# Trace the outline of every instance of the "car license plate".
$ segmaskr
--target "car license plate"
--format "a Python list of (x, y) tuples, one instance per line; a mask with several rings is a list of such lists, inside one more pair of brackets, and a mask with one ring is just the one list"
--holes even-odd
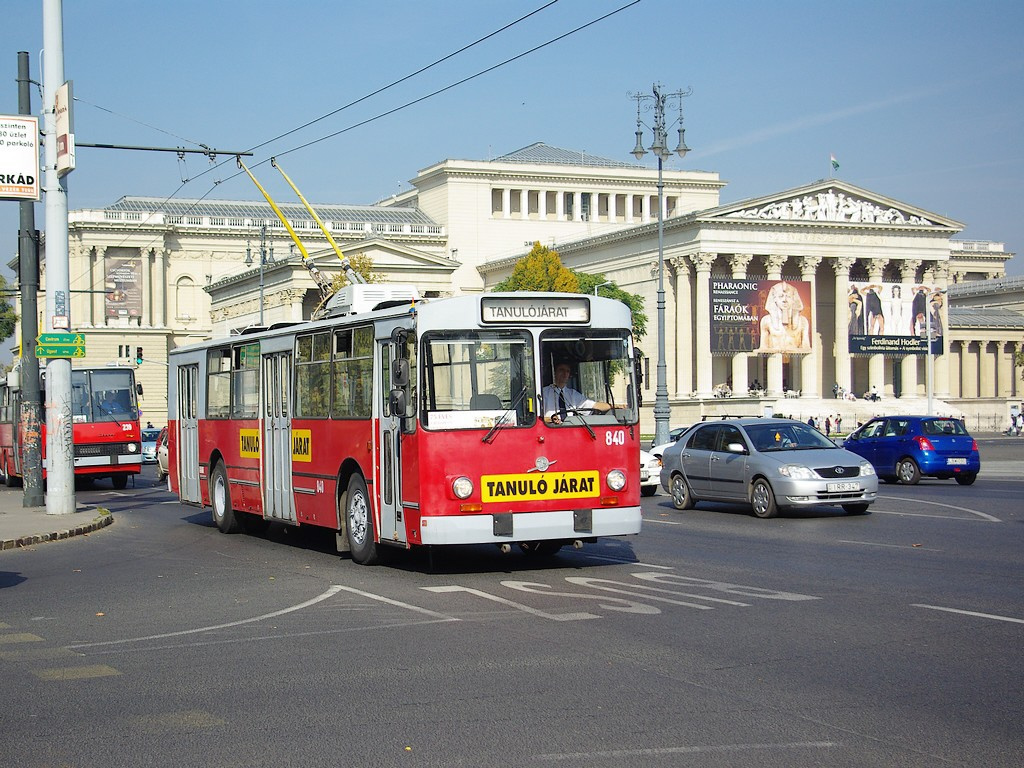
[(947, 465), (967, 465), (967, 458), (947, 458)]
[(860, 491), (860, 485), (856, 482), (836, 482), (827, 484), (827, 492), (839, 492)]

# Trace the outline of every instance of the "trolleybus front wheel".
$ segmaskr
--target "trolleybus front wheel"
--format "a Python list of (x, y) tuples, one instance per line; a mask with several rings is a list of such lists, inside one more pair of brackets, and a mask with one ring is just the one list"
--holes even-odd
[(346, 496), (346, 525), (351, 554), (354, 562), (365, 565), (374, 565), (378, 560), (378, 553), (375, 539), (370, 502), (365, 482), (361, 475), (357, 473), (350, 479)]
[(222, 533), (236, 533), (240, 531), (241, 527), (231, 505), (230, 491), (226, 471), (223, 463), (218, 461), (211, 473), (209, 482), (210, 498), (213, 520)]

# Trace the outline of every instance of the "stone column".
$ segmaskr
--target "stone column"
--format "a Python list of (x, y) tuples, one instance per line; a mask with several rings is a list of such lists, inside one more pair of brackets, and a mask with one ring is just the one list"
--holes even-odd
[(618, 196), (614, 191), (607, 194), (608, 200), (608, 216), (607, 221), (610, 223), (616, 223), (618, 219), (617, 212), (617, 200)]
[(151, 268), (151, 249), (140, 249), (141, 278), (141, 293), (142, 303), (140, 325), (153, 327), (154, 323), (153, 312), (154, 308), (152, 298), (159, 289), (153, 279), (153, 272)]
[(690, 282), (690, 262), (683, 256), (675, 256), (668, 262), (674, 271), (675, 305), (674, 321), (675, 331), (675, 373), (673, 389), (675, 398), (688, 398), (694, 389), (693, 376), (693, 329), (691, 325), (692, 305)]
[(856, 259), (852, 257), (841, 257), (833, 260), (832, 264), (835, 274), (835, 291), (836, 299), (835, 322), (835, 346), (834, 353), (835, 357), (836, 383), (845, 391), (849, 391), (851, 386), (851, 360), (849, 350), (849, 306), (848, 302), (850, 269), (855, 265)]
[(95, 327), (103, 324), (103, 290), (104, 286), (102, 249), (98, 248), (91, 249), (89, 256), (90, 262), (90, 290), (94, 291), (89, 296), (88, 307), (89, 305), (88, 319), (90, 324)]
[(648, 194), (644, 194), (641, 200), (641, 223), (647, 223), (651, 221), (651, 196)]
[(525, 188), (519, 190), (520, 206), (520, 219), (529, 219), (529, 190)]
[(966, 347), (969, 342), (963, 341), (951, 343), (949, 349), (949, 384), (950, 388), (949, 392), (951, 397), (964, 397), (964, 388), (962, 380), (961, 371), (963, 367), (963, 359), (966, 353)]
[(555, 192), (556, 212), (556, 220), (561, 221), (565, 219), (565, 209), (564, 205), (565, 197), (565, 192), (561, 190)]
[(538, 191), (538, 216), (541, 221), (546, 221), (548, 216), (547, 203), (548, 190), (542, 189)]
[(168, 294), (172, 287), (168, 283), (167, 262), (171, 252), (167, 249), (154, 249), (155, 266), (154, 273), (156, 281), (154, 292), (154, 304), (155, 310), (154, 325), (161, 328), (168, 327), (166, 308), (168, 303)]
[(572, 193), (573, 195), (573, 221), (580, 222), (582, 221), (582, 192), (576, 191)]
[(997, 359), (999, 352), (999, 344), (980, 340), (979, 345), (980, 364), (979, 379), (979, 396), (987, 398), (998, 396), (997, 379)]
[(625, 221), (628, 225), (634, 223), (634, 217), (635, 195), (631, 194), (627, 194), (625, 200)]
[(822, 260), (822, 256), (805, 256), (800, 259), (801, 279), (811, 283), (811, 308), (815, 323), (812, 329), (812, 347), (811, 352), (802, 356), (801, 365), (801, 397), (818, 398), (821, 390), (819, 385), (822, 377), (819, 353), (821, 345), (821, 334), (816, 331), (818, 317), (817, 304), (816, 271)]
[[(892, 397), (891, 387), (886, 387), (885, 376), (885, 356), (881, 354), (872, 354), (869, 359), (868, 369), (869, 373), (869, 390), (873, 387), (877, 387), (878, 392), (888, 397)], [(889, 263), (887, 258), (876, 258), (868, 261), (868, 278), (871, 283), (881, 285), (885, 266)], [(865, 307), (865, 318), (867, 312)]]
[(502, 217), (506, 219), (511, 218), (511, 189), (507, 187), (502, 190)]
[(1014, 346), (1012, 342), (1000, 341), (997, 345), (998, 360), (997, 365), (997, 374), (998, 378), (996, 396), (1002, 398), (1009, 398), (1014, 396), (1013, 388), (1014, 376)]
[[(776, 352), (768, 355), (767, 366), (767, 393), (769, 397), (779, 398), (784, 397), (785, 393), (783, 385), (783, 353)], [(764, 262), (769, 280), (780, 280), (782, 276), (782, 269), (789, 256), (776, 254), (764, 257)]]
[(696, 334), (695, 347), (696, 358), (699, 362), (697, 366), (697, 390), (699, 398), (711, 398), (713, 394), (713, 381), (711, 361), (710, 300), (710, 272), (717, 255), (713, 253), (699, 253), (690, 257), (696, 269), (696, 294), (695, 317)]
[[(738, 396), (746, 396), (749, 388), (748, 362), (749, 352), (738, 352), (733, 355), (731, 363), (732, 368), (731, 373), (733, 393)], [(732, 254), (728, 259), (733, 279), (745, 279), (747, 275), (747, 268), (753, 258), (753, 254)]]
[(936, 399), (948, 399), (950, 395), (949, 347), (951, 338), (949, 331), (948, 314), (948, 296), (945, 292), (948, 287), (948, 265), (944, 262), (936, 262), (932, 272), (932, 279), (939, 290), (943, 292), (943, 300), (940, 313), (943, 335), (943, 345), (942, 354), (935, 359), (934, 387)]
[[(918, 387), (918, 361), (921, 355), (915, 354), (907, 354), (902, 358), (901, 363), (902, 397), (918, 397), (920, 393)], [(907, 259), (901, 264), (901, 278), (904, 284), (915, 282), (917, 270), (921, 264), (921, 260)], [(908, 320), (912, 323), (910, 316), (910, 304), (912, 297), (908, 295), (903, 297), (905, 314)], [(898, 329), (901, 334), (910, 334), (910, 326)]]

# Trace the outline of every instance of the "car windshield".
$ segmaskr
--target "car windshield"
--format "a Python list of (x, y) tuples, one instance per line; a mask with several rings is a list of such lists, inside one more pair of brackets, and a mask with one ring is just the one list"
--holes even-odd
[(948, 435), (956, 435), (965, 436), (969, 434), (961, 422), (956, 419), (931, 419), (922, 421), (922, 430), (924, 434), (929, 436)]
[(142, 429), (142, 442), (155, 442), (160, 434), (160, 430), (156, 429)]
[(804, 424), (795, 421), (791, 423), (775, 423), (750, 425), (745, 427), (747, 433), (756, 451), (765, 452), (787, 450), (803, 450), (834, 449), (838, 447), (829, 439), (816, 430)]

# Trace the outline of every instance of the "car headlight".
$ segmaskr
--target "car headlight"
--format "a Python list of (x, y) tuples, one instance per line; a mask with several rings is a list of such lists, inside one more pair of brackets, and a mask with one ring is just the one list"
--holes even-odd
[(625, 473), (617, 469), (609, 472), (606, 478), (606, 481), (609, 488), (614, 491), (620, 491), (626, 486), (626, 478)]
[(788, 464), (779, 468), (780, 474), (791, 479), (798, 480), (810, 480), (816, 477), (815, 473), (809, 468), (803, 465)]
[(872, 476), (876, 474), (872, 464), (869, 462), (863, 462), (860, 466), (860, 476)]
[(453, 480), (452, 487), (453, 492), (458, 499), (467, 499), (473, 492), (474, 488), (473, 483), (468, 477), (461, 476)]

